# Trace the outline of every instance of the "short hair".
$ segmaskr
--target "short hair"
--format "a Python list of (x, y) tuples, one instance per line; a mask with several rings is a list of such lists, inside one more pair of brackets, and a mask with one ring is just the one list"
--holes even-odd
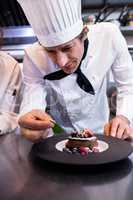
[(87, 35), (89, 30), (87, 26), (85, 26), (82, 31), (78, 36), (79, 39), (83, 41), (87, 38)]

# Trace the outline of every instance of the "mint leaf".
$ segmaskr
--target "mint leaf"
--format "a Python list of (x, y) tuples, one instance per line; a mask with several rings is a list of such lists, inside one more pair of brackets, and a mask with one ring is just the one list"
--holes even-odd
[(56, 123), (52, 129), (54, 133), (54, 135), (59, 135), (65, 131)]

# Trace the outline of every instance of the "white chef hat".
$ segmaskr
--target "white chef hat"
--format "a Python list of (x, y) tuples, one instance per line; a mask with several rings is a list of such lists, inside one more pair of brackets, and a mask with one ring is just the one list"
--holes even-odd
[(58, 46), (59, 45), (67, 42), (73, 39), (80, 34), (83, 28), (83, 24), (81, 14), (81, 0), (18, 0), (18, 1), (23, 9), (27, 18), (33, 29), (35, 34), (42, 45), (46, 47)]

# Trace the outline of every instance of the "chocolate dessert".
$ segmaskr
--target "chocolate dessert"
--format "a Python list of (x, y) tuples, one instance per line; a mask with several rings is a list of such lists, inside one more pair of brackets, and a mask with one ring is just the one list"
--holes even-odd
[(94, 136), (93, 132), (89, 129), (84, 129), (83, 131), (71, 133), (71, 134), (68, 138), (68, 140), (65, 145), (64, 151), (66, 151), (72, 153), (76, 153), (84, 155), (88, 154), (90, 152), (99, 152), (98, 145), (98, 141), (96, 136)]

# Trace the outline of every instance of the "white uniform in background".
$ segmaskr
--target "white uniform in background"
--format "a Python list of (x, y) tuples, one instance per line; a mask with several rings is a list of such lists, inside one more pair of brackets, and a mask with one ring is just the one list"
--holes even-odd
[(22, 83), (22, 77), (20, 67), (17, 61), (13, 58), (4, 52), (2, 51), (0, 51), (0, 134), (4, 134), (4, 133), (12, 131), (17, 125), (17, 115), (14, 113), (19, 111), (20, 103), (20, 94)]
[(58, 123), (68, 132), (72, 132), (74, 130), (78, 130), (89, 127), (91, 129), (95, 132), (103, 132), (103, 128), (109, 117), (109, 112), (108, 103), (106, 95), (106, 90), (107, 84), (106, 75), (111, 68), (118, 90), (117, 105), (117, 114), (124, 115), (131, 121), (133, 120), (133, 65), (131, 57), (128, 51), (126, 42), (116, 25), (109, 23), (100, 23), (100, 24), (89, 26), (89, 31), (88, 36), (89, 44), (86, 56), (82, 63), (81, 68), (82, 71), (90, 81), (95, 91), (95, 95), (91, 95), (80, 88), (76, 82), (77, 74), (72, 74), (60, 80), (48, 81), (50, 80), (43, 80), (43, 76), (53, 72), (59, 70), (58, 66), (53, 63), (47, 55), (43, 47), (42, 47), (37, 43), (26, 49), (23, 69), (25, 86), (25, 91), (22, 105), (21, 106), (21, 113), (23, 114), (34, 109), (40, 109), (45, 110), (48, 106), (49, 113), (55, 120)]
[(13, 58), (4, 52), (2, 51), (0, 51), (0, 110), (11, 111), (15, 111), (15, 109), (18, 109), (18, 105), (19, 106), (17, 101), (18, 99), (21, 86), (22, 82), (22, 77), (20, 67), (17, 61)]

